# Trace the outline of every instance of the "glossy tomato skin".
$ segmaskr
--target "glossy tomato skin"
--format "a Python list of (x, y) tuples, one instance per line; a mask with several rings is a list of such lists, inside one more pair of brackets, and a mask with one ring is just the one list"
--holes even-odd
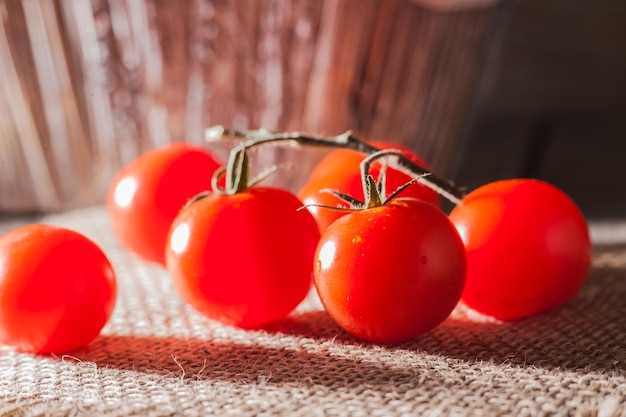
[[(316, 166), (311, 173), (308, 182), (298, 191), (298, 197), (307, 205), (309, 210), (315, 217), (321, 232), (322, 232), (333, 222), (347, 213), (343, 211), (331, 210), (318, 206), (323, 205), (332, 207), (336, 206), (347, 207), (346, 203), (341, 202), (338, 198), (328, 193), (319, 191), (324, 188), (337, 190), (363, 201), (364, 197), (360, 171), (360, 163), (366, 156), (350, 149), (337, 149), (325, 156)], [(440, 201), (439, 195), (432, 189), (420, 183), (415, 183), (403, 191), (399, 196), (421, 199), (438, 205)], [(386, 177), (386, 189), (389, 194), (412, 179), (408, 175), (388, 167)], [(375, 141), (371, 144), (381, 149), (398, 149), (407, 157), (419, 165), (429, 169), (426, 163), (409, 149), (400, 145), (384, 142)], [(380, 162), (374, 162), (370, 171), (374, 178), (378, 179), (381, 166)]]
[(120, 170), (112, 182), (107, 193), (106, 204), (113, 231), (122, 245), (146, 260), (164, 265), (165, 261), (165, 245), (170, 226), (177, 214), (189, 199), (201, 192), (211, 189), (211, 181), (214, 171), (220, 166), (216, 158), (207, 150), (184, 143), (173, 143), (168, 145), (148, 151)]
[(463, 302), (473, 309), (501, 320), (515, 320), (545, 312), (561, 307), (574, 297), (583, 286), (590, 269), (591, 259), (591, 245), (586, 220), (577, 206), (564, 192), (545, 182), (529, 179), (516, 179), (499, 181), (485, 185), (469, 193), (449, 215), (459, 232), (467, 249), (468, 265), (467, 281), (462, 298)]
[(339, 326), (356, 337), (373, 343), (396, 344), (411, 340), (433, 329), (448, 317), (459, 301), (465, 280), (465, 251), (459, 235), (445, 214), (432, 204), (412, 198), (399, 198), (379, 207), (355, 212), (342, 217), (328, 227), (321, 237), (316, 254), (314, 283), (324, 308)]
[(198, 311), (208, 317), (226, 324), (243, 328), (255, 328), (283, 319), (305, 298), (312, 286), (313, 257), (319, 235), (314, 219), (306, 210), (297, 210), (303, 205), (292, 193), (281, 189), (270, 187), (255, 187), (233, 195), (214, 194), (195, 202), (184, 209), (173, 223), (167, 247), (166, 264), (176, 288), (183, 299)]
[(70, 230), (42, 224), (33, 224), (16, 229), (0, 237), (0, 343), (12, 346), (21, 351), (43, 354), (68, 352), (88, 345), (100, 332), (110, 317), (114, 308), (117, 290), (115, 275), (110, 263), (98, 246), (82, 235)]

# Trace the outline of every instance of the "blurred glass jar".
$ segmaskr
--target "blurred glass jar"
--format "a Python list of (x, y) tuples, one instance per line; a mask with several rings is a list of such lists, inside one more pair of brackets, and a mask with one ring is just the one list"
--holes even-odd
[[(365, 139), (387, 140), (408, 145), (428, 160), (440, 175), (449, 175), (453, 172), (486, 63), (498, 44), (507, 0), (200, 0), (178, 1), (138, 0), (0, 0), (0, 212), (58, 210), (100, 203), (115, 171), (146, 150), (175, 140), (203, 144), (204, 128), (218, 124), (237, 129), (297, 130), (332, 135), (348, 130)], [(324, 150), (298, 150), (274, 147), (257, 150), (252, 161), (260, 166), (297, 160), (298, 168), (274, 174), (270, 181), (296, 191)], [(213, 149), (224, 159), (231, 143)]]

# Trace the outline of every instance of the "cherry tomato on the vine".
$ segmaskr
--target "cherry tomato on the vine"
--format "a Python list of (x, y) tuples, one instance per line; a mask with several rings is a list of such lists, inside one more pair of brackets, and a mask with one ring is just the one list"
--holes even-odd
[(117, 286), (114, 272), (107, 258), (97, 245), (79, 233), (67, 229), (41, 224), (33, 224), (16, 229), (0, 237), (0, 343), (12, 346), (19, 350), (34, 353), (63, 353), (86, 346), (98, 335), (110, 317), (115, 306)]
[[(304, 203), (315, 218), (322, 233), (333, 221), (346, 214), (346, 212), (326, 209), (318, 206), (337, 206), (337, 197), (325, 192), (319, 192), (324, 188), (336, 190), (354, 197), (360, 200), (364, 199), (360, 168), (360, 163), (366, 156), (351, 149), (337, 149), (325, 156), (316, 166), (311, 173), (308, 182), (298, 191), (298, 196)], [(439, 196), (436, 191), (420, 183), (414, 183), (402, 191), (398, 197), (412, 197), (430, 202), (439, 205)], [(409, 176), (390, 167), (386, 173), (386, 189), (389, 194), (412, 179)], [(381, 149), (398, 149), (408, 158), (419, 165), (428, 168), (427, 164), (409, 149), (400, 145), (384, 142), (375, 141), (370, 143)], [(372, 165), (369, 173), (377, 180), (381, 169), (381, 163), (376, 160)]]
[(320, 236), (315, 221), (307, 210), (298, 210), (303, 204), (292, 193), (278, 188), (258, 186), (250, 188), (232, 195), (224, 194), (211, 194), (192, 203), (182, 210), (173, 223), (167, 245), (166, 266), (181, 297), (199, 312), (212, 319), (241, 328), (255, 328), (283, 319), (305, 298), (312, 286), (313, 255)]
[(113, 230), (122, 245), (146, 260), (164, 265), (166, 239), (172, 222), (180, 210), (188, 200), (201, 192), (211, 189), (212, 174), (221, 165), (208, 150), (183, 143), (173, 143), (148, 151), (120, 170), (110, 185), (107, 195), (106, 204)]
[(377, 207), (356, 211), (340, 218), (323, 233), (317, 249), (314, 282), (324, 308), (338, 325), (351, 334), (370, 342), (394, 344), (411, 340), (433, 329), (447, 318), (458, 303), (465, 280), (465, 251), (458, 233), (445, 214), (431, 203), (411, 198), (397, 198)]
[(483, 186), (471, 192), (450, 212), (450, 218), (457, 228), (463, 240), (467, 251), (468, 269), (466, 284), (462, 299), (469, 307), (487, 315), (504, 320), (515, 320), (552, 310), (564, 305), (577, 294), (585, 282), (590, 269), (591, 255), (591, 245), (586, 220), (576, 204), (561, 190), (545, 182), (529, 179), (500, 180)]

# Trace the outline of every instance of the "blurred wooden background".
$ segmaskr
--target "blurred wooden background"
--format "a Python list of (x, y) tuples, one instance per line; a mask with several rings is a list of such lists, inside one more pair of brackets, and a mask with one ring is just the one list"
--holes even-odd
[[(197, 0), (174, 2), (159, 0), (32, 1), (0, 0), (0, 211), (55, 211), (99, 202), (116, 170), (145, 150), (173, 141), (203, 142), (204, 128), (216, 124), (242, 129), (265, 127), (274, 130), (303, 130), (323, 134), (337, 134), (350, 129), (359, 137), (391, 140), (414, 148), (443, 176), (449, 177), (462, 154), (457, 144), (471, 107), (486, 53), (499, 31), (505, 1), (493, 1), (495, 6), (446, 10), (424, 7), (421, 0)], [(286, 171), (267, 180), (295, 191), (302, 185), (319, 155), (311, 149), (306, 155), (298, 155), (298, 169)], [(295, 157), (296, 149), (265, 149), (256, 153), (258, 166), (280, 163)]]
[[(312, 65), (301, 67), (292, 63), (313, 62), (313, 48), (304, 48), (305, 57), (293, 55), (295, 61), (277, 60), (283, 50), (294, 45), (293, 29), (281, 31), (273, 17), (275, 2), (251, 2), (240, 17), (234, 3), (209, 1), (167, 2), (148, 0), (130, 3), (108, 0), (84, 2), (0, 0), (0, 50), (13, 59), (15, 72), (3, 72), (0, 82), (6, 97), (0, 96), (0, 191), (0, 211), (17, 200), (29, 203), (33, 188), (46, 208), (57, 199), (81, 203), (106, 186), (119, 161), (128, 161), (140, 150), (174, 139), (202, 140), (202, 128), (211, 124), (264, 126), (275, 129), (318, 128), (318, 123), (300, 126), (301, 109), (275, 105), (277, 88), (271, 75), (283, 74), (287, 100)], [(499, 54), (486, 69), (482, 93), (464, 141), (455, 149), (443, 149), (437, 135), (460, 124), (450, 117), (434, 117), (441, 113), (464, 114), (448, 102), (467, 102), (460, 84), (441, 83), (453, 92), (415, 107), (415, 116), (406, 110), (410, 90), (417, 96), (438, 86), (434, 75), (446, 75), (446, 68), (458, 70), (458, 50), (447, 51), (438, 44), (426, 51), (436, 51), (431, 61), (452, 63), (418, 76), (423, 57), (414, 59), (401, 48), (390, 55), (383, 46), (371, 55), (373, 63), (413, 62), (417, 68), (397, 66), (409, 75), (413, 90), (397, 81), (401, 76), (377, 76), (393, 87), (379, 90), (393, 93), (393, 97), (376, 98), (385, 105), (378, 120), (390, 121), (413, 137), (415, 121), (428, 120), (420, 137), (432, 136), (427, 145), (442, 157), (429, 162), (469, 189), (496, 179), (525, 176), (548, 180), (568, 192), (590, 218), (626, 217), (626, 0), (508, 0), (506, 29)], [(469, 39), (453, 16), (430, 16), (411, 2), (385, 0), (365, 2), (329, 2), (343, 8), (348, 21), (356, 21), (356, 11), (367, 12), (364, 5), (397, 13), (400, 19), (384, 27), (400, 37), (390, 44), (415, 46), (416, 39), (454, 38), (457, 46)], [(372, 118), (364, 84), (343, 81), (363, 78), (361, 55), (344, 65), (349, 56), (333, 39), (345, 39), (351, 50), (364, 37), (361, 31), (346, 39), (350, 27), (329, 25), (332, 35), (325, 44), (333, 53), (322, 54), (322, 64), (328, 61), (355, 72), (329, 78), (336, 81), (311, 90), (335, 95), (319, 103), (333, 102), (364, 117), (344, 123), (373, 135), (388, 129), (370, 129), (365, 123)], [(286, 7), (282, 22), (290, 29), (298, 21), (306, 38), (315, 35), (322, 8), (317, 0), (300, 0), (297, 8)], [(255, 23), (250, 27), (264, 29), (270, 38), (239, 32), (240, 21)], [(53, 148), (46, 132), (53, 127), (59, 127), (66, 138), (56, 139)], [(64, 169), (45, 171), (51, 159), (74, 162), (58, 164)], [(233, 111), (234, 105), (224, 106), (233, 98), (245, 110), (241, 115)], [(114, 31), (110, 10), (124, 23)], [(346, 120), (333, 108), (326, 111), (331, 119)], [(449, 155), (455, 175), (441, 168)], [(414, 38), (418, 21), (428, 36)], [(48, 54), (50, 48), (61, 45), (62, 55)], [(126, 30), (130, 21), (142, 23), (135, 31)], [(324, 106), (317, 106), (308, 113), (319, 117)], [(54, 105), (37, 105), (50, 95)], [(59, 118), (58, 109), (76, 117)], [(167, 54), (154, 46), (160, 39)], [(183, 113), (187, 105), (193, 111), (188, 118)], [(254, 73), (264, 82), (252, 84)], [(179, 16), (191, 24), (181, 26)], [(59, 195), (50, 195), (57, 184)], [(219, 83), (204, 83), (218, 77)], [(51, 61), (53, 71), (44, 70)], [(22, 152), (29, 147), (39, 152)], [(267, 107), (270, 113), (256, 111)]]
[(587, 216), (593, 218), (626, 217), (626, 0), (549, 0), (535, 1), (523, 0), (515, 3), (501, 50), (500, 61), (495, 74), (488, 82), (471, 128), (462, 163), (455, 176), (456, 181), (471, 188), (495, 179), (522, 176), (541, 178), (561, 187), (577, 201)]

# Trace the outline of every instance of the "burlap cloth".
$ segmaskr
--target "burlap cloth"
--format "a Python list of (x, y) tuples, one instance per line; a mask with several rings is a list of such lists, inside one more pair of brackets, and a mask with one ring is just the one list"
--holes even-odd
[[(82, 415), (107, 416), (147, 415), (152, 416), (269, 415), (438, 416), (442, 415), (465, 416), (626, 416), (626, 244), (626, 230), (612, 225), (593, 225), (595, 247), (593, 270), (582, 293), (565, 308), (553, 313), (515, 323), (499, 323), (459, 307), (442, 326), (413, 342), (393, 347), (366, 345), (340, 331), (321, 309), (314, 292), (289, 319), (258, 332), (239, 330), (214, 323), (195, 313), (180, 300), (163, 268), (146, 264), (121, 249), (113, 238), (103, 209), (98, 207), (51, 215), (38, 220), (73, 228), (95, 240), (107, 253), (116, 270), (119, 282), (119, 299), (113, 316), (101, 335), (87, 348), (65, 356), (39, 357), (0, 347), (0, 416)], [(16, 218), (0, 222), (0, 233), (30, 220)]]

